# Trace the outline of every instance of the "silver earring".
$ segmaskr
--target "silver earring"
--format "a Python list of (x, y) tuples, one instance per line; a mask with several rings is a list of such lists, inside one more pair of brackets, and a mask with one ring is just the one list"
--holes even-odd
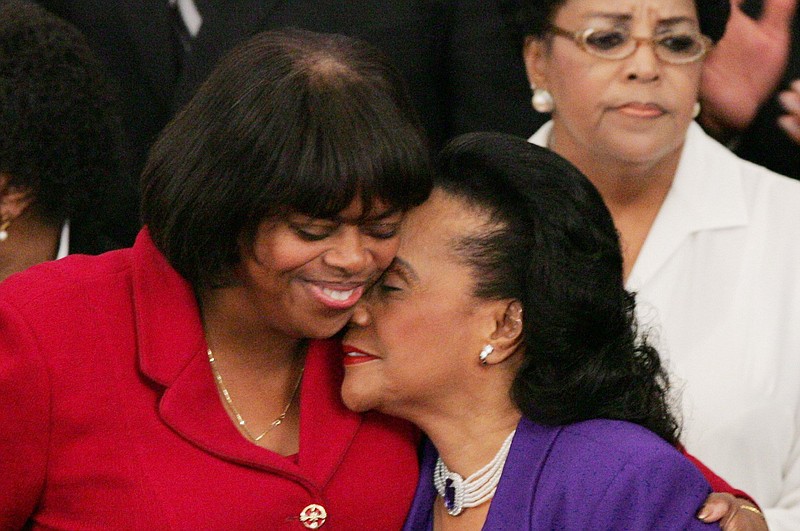
[(6, 220), (1, 222), (0, 223), (0, 242), (7, 240), (8, 236), (8, 234), (7, 230), (11, 224), (11, 220)]
[(554, 108), (554, 102), (551, 94), (546, 89), (534, 88), (531, 101), (533, 109), (540, 113), (551, 113)]
[(494, 347), (490, 344), (484, 346), (479, 355), (479, 358), (481, 365), (486, 365), (488, 356), (494, 351)]
[(701, 106), (700, 102), (695, 102), (694, 106), (693, 107), (693, 111), (692, 115), (693, 119), (697, 118), (699, 115), (701, 111)]

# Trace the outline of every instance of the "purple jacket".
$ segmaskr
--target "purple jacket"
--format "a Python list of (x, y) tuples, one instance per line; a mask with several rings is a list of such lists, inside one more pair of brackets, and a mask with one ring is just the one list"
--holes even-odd
[[(702, 530), (719, 529), (717, 525), (706, 525), (694, 517), (711, 490), (699, 471), (673, 447), (650, 431), (632, 423), (600, 419), (563, 426), (543, 426), (523, 418), (519, 424), (483, 530)], [(438, 455), (430, 441), (426, 441), (416, 495), (403, 529), (411, 531), (432, 530), (432, 508), (436, 495), (432, 479), (434, 465)]]

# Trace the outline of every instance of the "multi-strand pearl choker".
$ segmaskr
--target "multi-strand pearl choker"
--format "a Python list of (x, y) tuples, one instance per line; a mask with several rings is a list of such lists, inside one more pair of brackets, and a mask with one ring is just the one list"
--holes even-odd
[(448, 513), (453, 516), (459, 515), (464, 509), (479, 506), (493, 497), (500, 479), (505, 462), (507, 458), (515, 431), (512, 431), (508, 436), (495, 456), (487, 465), (465, 479), (458, 474), (450, 471), (439, 456), (433, 474), (434, 485), (438, 493), (443, 499)]

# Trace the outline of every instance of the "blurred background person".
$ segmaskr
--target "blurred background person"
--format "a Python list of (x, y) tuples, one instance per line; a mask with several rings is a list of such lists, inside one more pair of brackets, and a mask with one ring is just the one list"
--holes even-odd
[(142, 181), (144, 227), (132, 247), (95, 256), (73, 256), (31, 268), (0, 283), (0, 395), (14, 398), (0, 401), (0, 529), (283, 529), (287, 528), (398, 529), (406, 516), (417, 478), (416, 430), (398, 419), (352, 413), (340, 402), (341, 352), (337, 341), (324, 341), (345, 326), (356, 302), (394, 258), (399, 241), (398, 227), (406, 211), (429, 196), (432, 173), (426, 141), (400, 75), (376, 47), (347, 37), (289, 30), (261, 33), (231, 51), (153, 147)]
[(797, 13), (797, 0), (746, 0), (741, 3), (731, 1), (731, 16), (724, 36), (711, 52), (705, 62), (701, 86), (701, 101), (703, 108), (698, 120), (708, 132), (727, 145), (741, 157), (785, 175), (800, 179), (800, 105), (796, 89), (791, 89), (800, 81), (800, 17)]
[(704, 58), (723, 34), (730, 9), (729, 1), (655, 0), (513, 0), (506, 3), (522, 47), (537, 109), (550, 112), (553, 119), (536, 132), (530, 141), (557, 151), (585, 173), (602, 194), (621, 236), (627, 289), (638, 294), (640, 321), (657, 327), (658, 336), (653, 339), (682, 393), (683, 444), (727, 481), (745, 490), (763, 506), (770, 529), (800, 529), (800, 372), (796, 370), (800, 357), (800, 236), (800, 183), (740, 159), (710, 137), (692, 120), (699, 110), (698, 99)]
[(779, 96), (782, 105), (786, 113), (779, 118), (779, 124), (795, 143), (800, 144), (800, 79), (792, 82), (788, 90), (782, 91)]
[[(125, 130), (133, 153), (133, 168), (126, 187), (121, 190), (113, 220), (116, 232), (130, 243), (140, 225), (135, 207), (136, 183), (148, 150), (158, 133), (179, 108), (188, 100), (225, 51), (258, 31), (290, 26), (316, 31), (340, 33), (366, 39), (386, 52), (408, 81), (412, 99), (435, 149), (457, 133), (480, 130), (493, 130), (526, 136), (547, 120), (525, 104), (528, 84), (516, 44), (510, 43), (496, 1), (470, 0), (351, 0), (347, 2), (308, 0), (239, 0), (222, 3), (206, 0), (41, 0), (41, 4), (80, 28), (113, 77), (120, 81)], [(718, 98), (742, 90), (739, 84), (727, 85), (707, 97)], [(776, 3), (797, 0), (770, 0)]]
[[(655, 349), (636, 338), (633, 297), (623, 290), (623, 265), (616, 230), (600, 195), (579, 171), (554, 153), (507, 134), (486, 133), (459, 136), (442, 153), (432, 196), (403, 220), (401, 242), (395, 262), (356, 308), (343, 341), (345, 374), (341, 397), (355, 411), (376, 410), (413, 421), (430, 437), (423, 456), (419, 486), (405, 529), (709, 529), (695, 515), (711, 489), (698, 470), (674, 448), (679, 428), (667, 405), (667, 378)], [(766, 529), (749, 504), (750, 513)]]
[(0, 0), (0, 131), (0, 242), (0, 280), (37, 263), (62, 257), (70, 253), (98, 254), (119, 246), (110, 235), (106, 222), (113, 190), (122, 174), (121, 130), (112, 87), (105, 76), (103, 67), (77, 29), (34, 4), (21, 0)]
[(135, 168), (127, 192), (119, 198), (120, 210), (114, 218), (121, 233), (131, 242), (139, 227), (138, 213), (125, 209), (134, 193), (136, 178), (150, 146), (167, 121), (185, 104), (225, 51), (259, 31), (291, 26), (316, 31), (345, 34), (366, 40), (384, 51), (407, 80), (411, 97), (435, 150), (456, 133), (478, 130), (496, 130), (527, 136), (532, 129), (533, 112), (525, 102), (528, 87), (517, 49), (510, 43), (496, 4), (482, 0), (287, 0), (283, 1), (243, 0), (221, 2), (199, 0), (40, 0), (41, 4), (78, 26), (89, 38), (91, 45), (121, 86), (125, 128), (134, 153)]

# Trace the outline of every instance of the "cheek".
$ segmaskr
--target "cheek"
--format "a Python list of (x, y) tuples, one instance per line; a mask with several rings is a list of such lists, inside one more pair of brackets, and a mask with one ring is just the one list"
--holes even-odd
[(567, 53), (562, 50), (554, 50), (548, 64), (548, 85), (553, 87), (556, 96), (576, 101), (586, 101), (587, 97), (596, 95), (599, 89), (609, 84), (612, 80), (613, 70), (609, 67), (613, 64), (598, 63), (574, 53)]
[(598, 120), (604, 105), (605, 96), (611, 83), (612, 75), (596, 68), (592, 69), (583, 65), (578, 66), (569, 66), (556, 76), (552, 85), (552, 92), (555, 106), (554, 113), (578, 126), (592, 124)]
[(370, 247), (370, 251), (379, 270), (383, 270), (387, 269), (397, 253), (400, 243), (399, 237), (395, 237), (385, 240), (376, 240)]
[(416, 353), (431, 347), (431, 336), (435, 337), (436, 333), (431, 331), (432, 327), (431, 319), (427, 318), (430, 309), (417, 301), (405, 300), (375, 302), (371, 306), (371, 314), (372, 326), (362, 328), (354, 327), (345, 338), (345, 342), (349, 339), (364, 341), (378, 352), (385, 362), (395, 370), (405, 370), (407, 363), (412, 363)]
[(393, 334), (397, 339), (395, 343), (402, 347), (410, 345), (416, 350), (420, 350), (444, 353), (453, 350), (454, 342), (457, 346), (461, 330), (466, 324), (463, 314), (457, 313), (448, 307), (453, 297), (447, 294), (439, 294), (439, 296), (430, 298), (425, 302), (406, 309), (393, 323)]
[(684, 94), (690, 108), (697, 101), (699, 96), (701, 77), (701, 69), (699, 67), (685, 74), (681, 75), (676, 79), (676, 85), (681, 94)]
[(321, 255), (322, 251), (318, 249), (312, 244), (301, 242), (274, 242), (269, 245), (258, 246), (255, 251), (255, 257), (259, 264), (270, 269), (279, 274), (293, 271), (316, 259)]

